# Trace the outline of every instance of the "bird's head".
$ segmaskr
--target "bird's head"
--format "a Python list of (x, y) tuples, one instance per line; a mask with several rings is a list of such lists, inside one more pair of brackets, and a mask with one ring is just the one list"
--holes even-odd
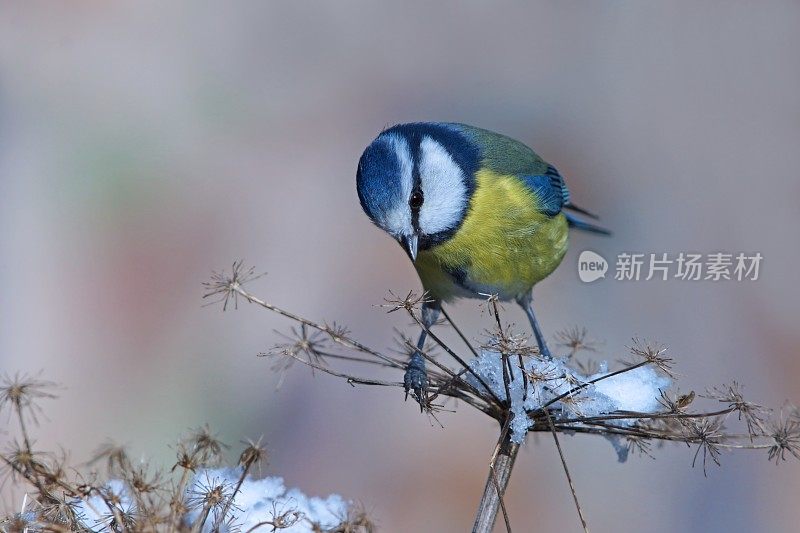
[(362, 208), (372, 221), (404, 246), (412, 260), (416, 260), (417, 253), (449, 239), (458, 229), (466, 215), (475, 185), (475, 174), (479, 158), (478, 150), (460, 130), (457, 125), (434, 123), (399, 124), (382, 132), (366, 149), (360, 159), (357, 172), (357, 189)]

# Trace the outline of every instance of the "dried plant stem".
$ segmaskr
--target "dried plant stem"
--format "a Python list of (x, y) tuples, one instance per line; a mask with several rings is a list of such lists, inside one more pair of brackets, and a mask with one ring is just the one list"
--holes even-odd
[[(503, 403), (493, 391), (483, 378), (473, 369), (441, 339), (434, 333), (430, 329), (423, 321), (412, 312), (408, 312), (412, 319), (443, 349), (476, 379), (489, 395), (494, 399), (497, 404), (502, 405)], [(474, 391), (478, 392), (474, 386), (465, 381), (465, 384)]]
[(513, 443), (510, 439), (509, 432), (504, 428), (497, 443), (496, 450), (490, 463), (490, 471), (485, 486), (484, 492), (479, 505), (476, 518), (472, 529), (473, 533), (491, 533), (499, 510), (503, 511), (507, 531), (511, 531), (503, 499), (519, 449), (519, 444)]
[(588, 533), (588, 526), (582, 511), (566, 461), (560, 444), (555, 426), (549, 412), (545, 409), (545, 414), (557, 448), (559, 455), (572, 495), (584, 532)]
[(22, 411), (22, 409), (18, 407), (15, 411), (16, 413), (21, 434), (23, 438), (25, 449), (28, 453), (31, 453), (31, 446), (26, 425), (24, 421), (24, 417)]
[(203, 528), (208, 518), (213, 504), (210, 502), (206, 502), (203, 506), (199, 517), (194, 523), (191, 528), (190, 533), (199, 533)]
[[(501, 423), (503, 427), (491, 459), (489, 472), (472, 531), (482, 533), (491, 532), (500, 511), (503, 515), (507, 532), (512, 530), (503, 500), (523, 435), (516, 423), (512, 442), (511, 425), (514, 416), (528, 417), (527, 431), (552, 433), (583, 530), (589, 531), (557, 433), (602, 435), (612, 440), (622, 461), (631, 449), (647, 456), (651, 442), (680, 442), (695, 447), (692, 466), (701, 458), (704, 472), (707, 460), (719, 465), (720, 451), (744, 449), (767, 450), (769, 460), (778, 463), (791, 456), (800, 459), (800, 411), (788, 404), (777, 419), (765, 419), (770, 410), (744, 399), (739, 383), (711, 389), (703, 397), (718, 402), (715, 410), (688, 410), (695, 397), (694, 391), (679, 396), (672, 360), (663, 345), (655, 345), (635, 339), (628, 349), (636, 359), (609, 373), (606, 368), (572, 360), (579, 349), (593, 351), (592, 343), (586, 341), (586, 330), (576, 328), (561, 335), (562, 345), (571, 348), (571, 354), (556, 361), (542, 356), (526, 335), (515, 335), (511, 326), (503, 326), (497, 295), (486, 295), (488, 312), (495, 327), (485, 332), (489, 340), (476, 349), (443, 308), (442, 313), (475, 360), (467, 361), (462, 350), (454, 350), (423, 320), (425, 305), (431, 302), (426, 294), (418, 295), (410, 291), (404, 298), (391, 293), (384, 306), (391, 313), (402, 309), (452, 361), (439, 361), (435, 354), (413, 344), (400, 331), (404, 353), (419, 353), (428, 364), (427, 375), (429, 389), (417, 399), (423, 408), (432, 417), (450, 399), (461, 400)], [(253, 268), (243, 270), (241, 261), (235, 262), (231, 273), (215, 273), (205, 286), (208, 292), (203, 296), (226, 304), (240, 297), (263, 308), (279, 314), (300, 325), (299, 331), (293, 328), (288, 344), (277, 344), (269, 354), (285, 358), (280, 362), (282, 370), (295, 361), (350, 383), (403, 388), (404, 383), (355, 374), (328, 366), (327, 360), (348, 362), (372, 369), (405, 371), (407, 361), (381, 353), (355, 340), (344, 327), (315, 322), (271, 304), (245, 290), (242, 285), (257, 277)], [(639, 374), (635, 381), (657, 373), (659, 382), (647, 377), (647, 393), (658, 405), (643, 412), (621, 409), (582, 412), (579, 403), (603, 397), (592, 385), (647, 366), (652, 373)], [(747, 426), (747, 434), (723, 430), (723, 423), (734, 415)], [(674, 397), (661, 388), (667, 376), (665, 388), (676, 386)], [(307, 334), (307, 327), (327, 335)]]
[(458, 327), (453, 321), (450, 317), (443, 305), (441, 311), (444, 316), (448, 322), (472, 353), (475, 358), (479, 357), (478, 353), (467, 338), (465, 334)]
[(224, 522), (225, 518), (229, 512), (236, 496), (240, 491), (243, 484), (250, 470), (252, 463), (246, 463), (242, 468), (242, 469), (236, 484), (232, 493), (227, 499), (223, 507), (222, 511), (217, 518), (213, 527), (213, 531), (219, 531)]
[(362, 378), (338, 372), (319, 364), (309, 361), (305, 361), (297, 359), (311, 368), (335, 377), (344, 378), (350, 384), (376, 385), (402, 387), (404, 383), (398, 382), (392, 382), (381, 380), (366, 378)]
[[(177, 502), (170, 502), (170, 509), (168, 525), (168, 529), (169, 533), (174, 533), (179, 530), (181, 518), (178, 508)], [(174, 492), (176, 495), (184, 495), (189, 478), (189, 476), (191, 471), (187, 468), (182, 468), (181, 477)]]
[(329, 326), (320, 324), (302, 317), (266, 302), (244, 290), (240, 285), (231, 288), (235, 293), (243, 297), (250, 302), (300, 323), (327, 334), (336, 342), (341, 345), (373, 356), (394, 367), (403, 368), (403, 366), (389, 357), (369, 348), (357, 341), (341, 334)]

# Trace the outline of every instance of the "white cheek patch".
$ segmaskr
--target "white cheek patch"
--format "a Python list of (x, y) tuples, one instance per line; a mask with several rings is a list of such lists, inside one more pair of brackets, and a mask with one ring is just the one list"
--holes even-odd
[(462, 169), (455, 162), (443, 146), (429, 137), (424, 137), (420, 144), (420, 160), (419, 167), (421, 186), (424, 197), (424, 202), (419, 214), (419, 224), (421, 232), (429, 235), (456, 227), (460, 221), (468, 201), (467, 190)]
[(412, 217), (408, 202), (413, 186), (413, 162), (411, 152), (407, 142), (404, 137), (391, 133), (383, 136), (385, 141), (396, 155), (399, 167), (399, 175), (395, 178), (399, 180), (401, 193), (398, 200), (394, 206), (383, 214), (382, 227), (393, 236), (398, 237), (413, 234)]

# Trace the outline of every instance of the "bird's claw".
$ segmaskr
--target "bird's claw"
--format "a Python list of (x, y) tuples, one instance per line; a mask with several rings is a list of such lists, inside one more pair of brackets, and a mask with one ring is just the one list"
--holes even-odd
[(405, 399), (407, 400), (410, 391), (413, 393), (423, 410), (426, 396), (427, 398), (428, 382), (425, 361), (419, 351), (415, 351), (411, 357), (406, 367), (404, 378)]

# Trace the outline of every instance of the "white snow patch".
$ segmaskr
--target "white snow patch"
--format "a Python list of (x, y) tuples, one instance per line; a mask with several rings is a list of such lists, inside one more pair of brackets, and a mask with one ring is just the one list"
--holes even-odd
[[(585, 386), (564, 399), (553, 403), (551, 407), (560, 408), (564, 418), (595, 416), (620, 411), (631, 411), (650, 413), (657, 411), (662, 390), (671, 386), (671, 380), (648, 366), (642, 366)], [(524, 358), (525, 373), (540, 376), (535, 382), (528, 381), (527, 392), (524, 385), (523, 374), (516, 357), (512, 357), (509, 367), (509, 391), (511, 398), (511, 411), (515, 414), (510, 427), (512, 441), (522, 443), (533, 424), (526, 413), (538, 409), (578, 386), (608, 375), (606, 363), (601, 364), (601, 372), (590, 376), (583, 375), (568, 365), (566, 359), (557, 358), (546, 360), (530, 357)], [(483, 380), (497, 397), (505, 402), (506, 396), (500, 353), (484, 350), (478, 358), (468, 364)], [(486, 390), (470, 372), (465, 379), (480, 390)], [(622, 419), (615, 422), (622, 425), (632, 424), (636, 419)]]

